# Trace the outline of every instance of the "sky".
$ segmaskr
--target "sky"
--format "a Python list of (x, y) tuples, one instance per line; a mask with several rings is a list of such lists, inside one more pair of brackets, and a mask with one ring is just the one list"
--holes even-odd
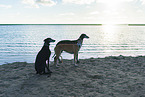
[(145, 24), (145, 0), (0, 0), (0, 24)]

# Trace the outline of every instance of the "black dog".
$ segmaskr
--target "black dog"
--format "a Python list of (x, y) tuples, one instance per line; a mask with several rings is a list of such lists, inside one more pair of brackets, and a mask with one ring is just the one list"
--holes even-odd
[[(45, 71), (45, 67), (46, 67), (48, 71), (48, 75), (49, 74), (53, 73), (49, 70), (49, 58), (51, 54), (51, 52), (49, 48), (50, 42), (54, 42), (56, 41), (50, 38), (48, 38), (44, 40), (44, 44), (42, 48), (38, 53), (36, 57), (35, 64), (36, 75), (37, 74), (46, 74)], [(46, 63), (46, 62), (48, 59), (48, 67)]]

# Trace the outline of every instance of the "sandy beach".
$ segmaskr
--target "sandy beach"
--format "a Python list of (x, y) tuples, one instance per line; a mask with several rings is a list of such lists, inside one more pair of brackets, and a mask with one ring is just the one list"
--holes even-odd
[(80, 59), (80, 63), (78, 67), (76, 67), (72, 64), (73, 60), (63, 60), (63, 63), (58, 67), (54, 66), (51, 62), (50, 68), (52, 71), (51, 77), (48, 77), (48, 75), (37, 75), (34, 68), (34, 63), (18, 62), (6, 64), (0, 66), (0, 97), (145, 97), (145, 56), (131, 57), (120, 56), (116, 57), (110, 56), (111, 57), (101, 58)]

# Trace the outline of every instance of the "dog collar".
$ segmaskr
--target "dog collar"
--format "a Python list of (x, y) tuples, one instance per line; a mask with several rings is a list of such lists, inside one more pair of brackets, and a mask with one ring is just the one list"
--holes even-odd
[(81, 43), (77, 43), (78, 47), (81, 47), (82, 44)]

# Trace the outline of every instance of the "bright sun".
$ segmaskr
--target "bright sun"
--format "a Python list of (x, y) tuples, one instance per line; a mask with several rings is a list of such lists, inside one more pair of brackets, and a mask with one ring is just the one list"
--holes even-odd
[(123, 2), (126, 0), (99, 0), (99, 2), (104, 4), (105, 7), (104, 8), (103, 17), (105, 17), (104, 20), (105, 20), (105, 24), (112, 24), (121, 23), (120, 17), (121, 19), (122, 15), (120, 13), (120, 11), (118, 11), (121, 7)]
[(126, 0), (97, 0), (101, 3), (103, 3), (111, 6), (112, 5), (116, 5), (117, 3), (117, 5), (125, 1)]

